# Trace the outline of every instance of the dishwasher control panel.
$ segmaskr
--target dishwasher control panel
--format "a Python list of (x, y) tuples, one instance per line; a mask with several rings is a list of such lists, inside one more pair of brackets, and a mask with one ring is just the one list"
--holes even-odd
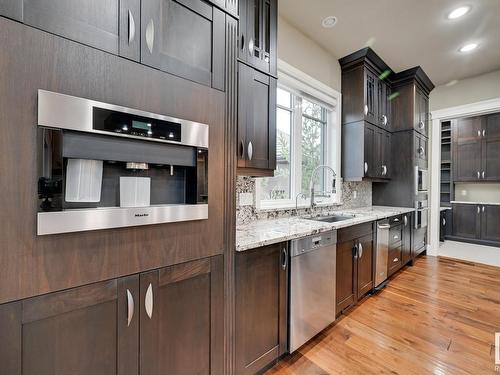
[(292, 257), (323, 247), (328, 246), (335, 245), (337, 241), (337, 232), (338, 231), (334, 230), (329, 231), (313, 235), (295, 240), (291, 241), (291, 250), (290, 252)]

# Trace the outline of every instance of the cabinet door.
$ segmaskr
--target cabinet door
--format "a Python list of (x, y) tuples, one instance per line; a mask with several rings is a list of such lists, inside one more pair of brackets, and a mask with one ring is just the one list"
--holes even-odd
[(236, 340), (235, 365), (237, 374), (255, 374), (279, 356), (280, 334), (279, 330), (280, 318), (280, 294), (281, 262), (282, 246), (278, 244), (236, 254), (236, 311), (235, 315), (236, 323)]
[(488, 115), (487, 118), (483, 120), (484, 127), (482, 133), (483, 138), (482, 145), (482, 164), (481, 179), (492, 181), (500, 181), (500, 114)]
[(23, 14), (23, 0), (0, 0), (0, 15), (9, 18), (11, 18), (18, 21), (22, 21)]
[(91, 374), (114, 375), (122, 374), (131, 375), (138, 375), (138, 342), (139, 314), (138, 307), (139, 285), (137, 275), (121, 279), (113, 280), (50, 294), (0, 306), (0, 332), (2, 332), (2, 343), (0, 347), (1, 374), (31, 375), (86, 375)]
[(374, 178), (379, 178), (382, 174), (381, 151), (383, 139), (382, 134), (382, 130), (375, 126), (369, 124), (365, 124), (364, 137), (364, 149), (365, 163), (364, 167), (365, 177)]
[(389, 130), (388, 126), (389, 124), (388, 109), (387, 105), (388, 101), (388, 86), (384, 81), (377, 78), (377, 109), (378, 125), (385, 129)]
[(477, 239), (475, 238), (479, 238), (480, 232), (480, 206), (472, 204), (453, 204), (453, 235), (459, 237)]
[(274, 170), (276, 165), (276, 79), (266, 75), (250, 67), (240, 63), (239, 66), (239, 91), (242, 95), (238, 100), (239, 115), (238, 113), (239, 123), (238, 125), (240, 149), (239, 156), (240, 161), (239, 166), (243, 165), (242, 160), (245, 160), (244, 166), (250, 168)]
[(481, 207), (481, 239), (485, 240), (492, 241), (500, 242), (500, 206), (494, 205), (485, 205)]
[(353, 241), (348, 241), (337, 244), (336, 276), (336, 314), (339, 315), (345, 310), (355, 304), (355, 273), (354, 269), (355, 261), (354, 261), (357, 250)]
[(140, 35), (141, 29), (140, 25), (141, 21), (140, 16), (140, 0), (120, 0), (120, 10), (119, 33), (120, 36), (119, 41), (119, 52), (120, 56), (128, 58), (135, 61), (140, 61)]
[(380, 175), (382, 178), (389, 179), (391, 174), (391, 156), (392, 138), (392, 134), (386, 131), (379, 131), (381, 140), (380, 147), (380, 159), (381, 157), (380, 164), (381, 164)]
[(412, 229), (411, 214), (407, 213), (402, 216), (403, 224), (402, 251), (402, 264), (406, 264), (410, 261), (412, 256), (411, 252), (412, 234)]
[(377, 95), (378, 91), (377, 86), (379, 81), (377, 75), (368, 69), (365, 68), (364, 74), (365, 102), (364, 110), (365, 120), (373, 124), (377, 124), (379, 123), (377, 103), (378, 99)]
[(481, 178), (482, 164), (482, 156), (481, 137), (482, 121), (480, 117), (476, 117), (457, 120), (455, 128), (453, 132), (454, 153), (453, 157), (454, 181), (477, 181)]
[[(240, 26), (241, 33), (240, 46), (240, 56), (254, 67), (264, 72), (276, 75), (277, 65), (276, 49), (277, 45), (277, 0), (247, 0), (241, 2), (240, 9), (244, 13), (240, 13), (240, 21), (244, 15), (245, 19)], [(241, 30), (244, 26), (245, 30)], [(246, 9), (242, 10), (243, 6)]]
[(357, 262), (357, 284), (356, 289), (357, 299), (360, 299), (371, 290), (372, 290), (374, 285), (373, 274), (373, 235), (368, 235), (363, 237), (362, 237), (357, 240), (358, 253)]
[(426, 250), (427, 240), (427, 228), (419, 228), (417, 229), (412, 229), (413, 246), (412, 249), (412, 258), (414, 258)]
[[(23, 0), (23, 19), (24, 23), (49, 32), (118, 55), (120, 44), (120, 33), (126, 30), (121, 30), (119, 21), (120, 15), (120, 0), (89, 0), (85, 1), (77, 0)], [(135, 0), (135, 5), (129, 10), (137, 11), (138, 0)], [(139, 12), (132, 15), (138, 22)], [(129, 5), (134, 2), (126, 0)]]
[(420, 87), (415, 86), (415, 93), (414, 116), (415, 122), (414, 127), (417, 131), (426, 137), (428, 136), (428, 131), (429, 109), (429, 104), (428, 97)]
[(141, 21), (141, 62), (169, 73), (209, 86), (219, 89), (224, 90), (225, 18), (223, 11), (201, 0), (151, 0), (142, 2)]
[(414, 139), (415, 147), (415, 158), (427, 162), (428, 158), (428, 143), (427, 138), (424, 137), (420, 135), (415, 135)]
[(222, 256), (209, 259), (202, 259), (149, 272), (140, 275), (140, 322), (141, 326), (140, 337), (140, 375), (159, 375), (167, 372), (172, 375), (191, 374), (218, 374), (222, 372), (220, 354), (223, 350), (221, 345), (223, 320), (223, 273)]

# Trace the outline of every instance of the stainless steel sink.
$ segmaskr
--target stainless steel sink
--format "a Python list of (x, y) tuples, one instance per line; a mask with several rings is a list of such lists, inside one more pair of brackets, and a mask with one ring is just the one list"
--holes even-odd
[(350, 216), (346, 215), (332, 215), (332, 216), (312, 217), (306, 218), (309, 220), (325, 222), (332, 223), (347, 220), (351, 219), (355, 217), (354, 215)]

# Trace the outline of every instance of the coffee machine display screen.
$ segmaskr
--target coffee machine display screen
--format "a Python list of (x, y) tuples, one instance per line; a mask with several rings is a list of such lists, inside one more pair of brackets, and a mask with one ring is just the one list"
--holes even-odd
[(144, 137), (177, 142), (181, 142), (181, 124), (176, 122), (144, 117), (97, 107), (93, 107), (93, 129), (126, 135)]

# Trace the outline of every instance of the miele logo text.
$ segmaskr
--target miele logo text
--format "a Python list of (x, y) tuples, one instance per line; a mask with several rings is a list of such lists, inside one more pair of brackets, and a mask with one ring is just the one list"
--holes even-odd
[(150, 215), (146, 213), (142, 213), (144, 214), (136, 214), (133, 216), (138, 217), (147, 217)]

